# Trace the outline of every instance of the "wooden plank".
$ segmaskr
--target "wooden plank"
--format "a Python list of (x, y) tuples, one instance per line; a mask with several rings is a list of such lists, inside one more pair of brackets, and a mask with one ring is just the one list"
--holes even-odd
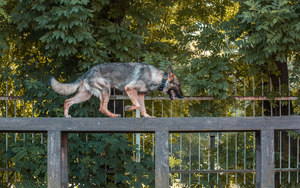
[(248, 131), (280, 129), (289, 130), (299, 129), (300, 121), (300, 116), (283, 116), (279, 117), (204, 117), (182, 118), (0, 118), (0, 132), (45, 132), (49, 130), (57, 130), (67, 132), (154, 132), (157, 130), (167, 130), (170, 132), (183, 132), (216, 131)]
[(62, 167), (61, 165), (62, 179), (61, 177), (62, 186), (63, 188), (67, 188), (68, 186), (68, 134), (69, 133), (63, 132), (61, 134), (61, 155)]
[[(299, 97), (287, 96), (279, 97), (269, 98), (265, 96), (230, 96), (227, 98), (233, 98), (239, 101), (258, 101), (271, 100), (280, 101), (297, 100), (298, 98)], [(187, 96), (181, 99), (177, 98), (174, 100), (189, 101), (203, 101), (218, 100), (211, 96)], [(0, 101), (9, 100), (23, 100), (23, 96), (0, 96)], [(124, 95), (112, 95), (110, 98), (110, 100), (129, 100), (129, 97)], [(145, 100), (170, 100), (170, 98), (165, 96), (161, 96), (155, 97), (147, 96), (146, 95)], [(220, 99), (223, 100), (227, 100), (225, 99)]]
[(48, 184), (48, 188), (61, 188), (61, 177), (62, 179), (61, 170), (61, 132), (59, 131), (48, 131), (47, 137), (48, 137), (47, 143), (48, 145), (48, 151), (47, 156), (48, 164), (47, 162), (48, 167), (47, 172), (48, 170), (48, 175), (47, 179)]
[(274, 161), (275, 163), (274, 150), (274, 130), (262, 130), (260, 134), (260, 142), (261, 147), (260, 156), (260, 187), (265, 188), (274, 188), (275, 186)]
[(158, 188), (168, 188), (169, 186), (169, 132), (167, 131), (156, 131), (155, 134), (155, 187)]

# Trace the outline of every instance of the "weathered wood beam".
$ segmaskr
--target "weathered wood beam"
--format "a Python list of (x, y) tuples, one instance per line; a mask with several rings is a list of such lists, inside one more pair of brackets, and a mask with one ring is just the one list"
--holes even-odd
[(155, 134), (155, 187), (158, 188), (168, 188), (169, 186), (169, 132), (165, 130), (161, 131), (156, 131)]
[(167, 130), (170, 132), (197, 132), (202, 131), (206, 132), (213, 131), (245, 131), (268, 130), (273, 130), (280, 129), (289, 130), (300, 129), (300, 116), (283, 116), (279, 117), (204, 117), (182, 118), (0, 118), (0, 132), (46, 132), (49, 130), (57, 130), (65, 132), (154, 132), (158, 130)]
[(260, 147), (256, 149), (259, 150), (256, 155), (257, 160), (256, 158), (257, 186), (259, 188), (274, 188), (275, 186), (275, 173), (274, 169), (275, 157), (274, 152), (275, 154), (274, 145), (274, 130), (261, 130), (260, 133), (260, 137), (255, 137), (260, 139), (256, 139), (257, 145), (255, 146)]
[(48, 160), (47, 165), (48, 176), (47, 180), (48, 184), (48, 188), (61, 188), (61, 182), (62, 174), (61, 167), (62, 169), (61, 162), (61, 132), (59, 131), (48, 131), (47, 138), (48, 136), (48, 140), (47, 143), (48, 147), (47, 160)]

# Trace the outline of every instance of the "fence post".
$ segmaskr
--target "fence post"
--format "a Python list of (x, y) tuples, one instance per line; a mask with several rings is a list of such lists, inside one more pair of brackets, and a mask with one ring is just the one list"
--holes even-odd
[(168, 188), (169, 186), (169, 131), (165, 130), (161, 131), (156, 131), (155, 134), (155, 188)]
[(274, 130), (270, 129), (272, 130), (261, 130), (260, 133), (260, 137), (259, 134), (256, 138), (256, 165), (257, 187), (267, 188), (271, 188), (275, 187), (274, 162), (275, 161), (274, 156)]
[(47, 178), (48, 188), (61, 188), (61, 182), (62, 176), (61, 169), (62, 165), (61, 156), (61, 131), (56, 130), (54, 131), (48, 131), (47, 138), (48, 138), (47, 142), (48, 148), (47, 156), (48, 176)]

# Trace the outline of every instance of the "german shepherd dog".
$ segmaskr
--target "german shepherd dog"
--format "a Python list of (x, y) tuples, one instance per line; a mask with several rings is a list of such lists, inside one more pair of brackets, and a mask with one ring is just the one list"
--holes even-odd
[(68, 118), (72, 117), (68, 113), (68, 112), (71, 105), (83, 102), (89, 100), (93, 94), (100, 99), (100, 112), (110, 117), (120, 117), (120, 115), (112, 113), (107, 108), (111, 92), (111, 88), (126, 92), (132, 102), (133, 105), (125, 108), (126, 111), (137, 109), (139, 109), (143, 117), (153, 117), (146, 113), (144, 101), (144, 97), (147, 93), (158, 89), (163, 92), (168, 94), (171, 100), (175, 99), (175, 95), (179, 98), (183, 98), (184, 96), (181, 90), (180, 82), (169, 66), (166, 72), (158, 69), (151, 65), (144, 63), (108, 63), (94, 66), (84, 74), (78, 78), (75, 82), (66, 84), (58, 82), (55, 78), (51, 77), (50, 80), (51, 88), (59, 94), (66, 96), (77, 92), (74, 97), (65, 100), (64, 105), (64, 116)]

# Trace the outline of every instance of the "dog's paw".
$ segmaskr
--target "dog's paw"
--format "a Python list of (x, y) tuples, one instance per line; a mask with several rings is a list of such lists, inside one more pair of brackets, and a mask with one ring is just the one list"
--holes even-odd
[(127, 111), (131, 109), (132, 107), (132, 105), (128, 106), (125, 106), (125, 111)]
[(65, 118), (72, 118), (70, 117), (72, 116), (69, 115), (65, 116)]
[(121, 115), (119, 114), (113, 114), (109, 117), (116, 118), (121, 117)]
[(150, 116), (149, 114), (146, 114), (142, 115), (143, 117), (148, 118), (157, 118), (154, 116)]
[(139, 105), (130, 105), (132, 106), (127, 106), (125, 107), (125, 111), (129, 111), (137, 109), (140, 109), (141, 106)]

